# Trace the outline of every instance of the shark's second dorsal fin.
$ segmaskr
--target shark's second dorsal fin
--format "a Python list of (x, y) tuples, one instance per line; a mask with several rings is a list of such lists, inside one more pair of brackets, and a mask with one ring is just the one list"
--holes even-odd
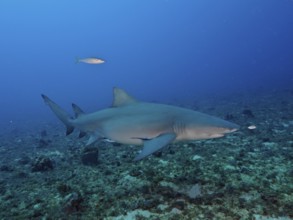
[(78, 106), (76, 104), (72, 103), (72, 108), (75, 114), (75, 118), (78, 118), (79, 116), (84, 114), (84, 111)]
[(138, 101), (129, 95), (123, 90), (119, 88), (115, 87), (113, 89), (113, 93), (114, 97), (113, 98), (113, 102), (112, 106), (114, 107), (118, 107), (127, 105), (132, 104), (137, 102)]

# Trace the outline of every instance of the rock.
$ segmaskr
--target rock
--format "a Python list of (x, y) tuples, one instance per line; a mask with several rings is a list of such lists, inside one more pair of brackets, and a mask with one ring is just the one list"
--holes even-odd
[(42, 138), (42, 140), (41, 138), (38, 142), (38, 148), (45, 148), (49, 145), (51, 141), (50, 140), (46, 140)]
[(225, 120), (233, 120), (235, 118), (234, 115), (228, 113), (227, 115), (226, 113)]
[(174, 203), (173, 201), (172, 207), (173, 207), (179, 210), (184, 210), (185, 206), (185, 200), (181, 199), (177, 199)]
[(64, 183), (61, 183), (57, 185), (57, 189), (60, 194), (63, 195), (70, 192), (71, 191), (71, 187), (68, 185)]
[(40, 135), (42, 138), (47, 137), (47, 131), (46, 130), (42, 130), (40, 134)]
[(82, 210), (81, 202), (82, 204), (83, 199), (78, 193), (74, 192), (69, 194), (64, 198), (64, 208), (63, 206), (64, 211), (68, 214), (80, 211)]
[(92, 165), (90, 166), (97, 165), (99, 163), (98, 158), (98, 148), (96, 147), (86, 147), (83, 151), (81, 158), (82, 163), (85, 165)]
[(0, 171), (11, 172), (15, 170), (11, 167), (7, 165), (1, 165), (0, 167)]
[(191, 186), (191, 188), (187, 190), (185, 194), (191, 199), (194, 199), (202, 196), (201, 189), (200, 185), (198, 184), (194, 184), (196, 185)]
[(50, 158), (43, 156), (39, 156), (39, 158), (38, 156), (32, 165), (32, 172), (39, 172), (48, 171), (54, 169), (53, 160), (50, 159)]
[(15, 176), (15, 177), (20, 178), (28, 178), (29, 174), (28, 176), (28, 173), (21, 171), (17, 172), (17, 174)]
[(246, 109), (242, 111), (242, 114), (248, 118), (254, 118), (255, 117), (251, 110), (250, 109)]
[(22, 165), (25, 165), (30, 163), (31, 161), (30, 157), (29, 157), (26, 155), (22, 155), (21, 158), (18, 159), (18, 163)]

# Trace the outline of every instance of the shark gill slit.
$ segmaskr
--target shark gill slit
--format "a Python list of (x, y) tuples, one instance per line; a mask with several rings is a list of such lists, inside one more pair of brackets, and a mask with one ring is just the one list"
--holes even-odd
[(178, 136), (179, 136), (185, 132), (185, 124), (181, 122), (175, 122), (173, 128), (174, 133)]

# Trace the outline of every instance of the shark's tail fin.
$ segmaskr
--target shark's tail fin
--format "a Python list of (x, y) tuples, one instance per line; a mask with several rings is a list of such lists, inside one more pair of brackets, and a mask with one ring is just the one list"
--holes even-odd
[(74, 127), (71, 123), (70, 121), (71, 117), (67, 112), (60, 107), (54, 102), (45, 95), (41, 94), (43, 95), (41, 95), (45, 102), (51, 109), (60, 120), (65, 124), (66, 128), (66, 135), (68, 135), (72, 133), (74, 129)]
[(80, 63), (80, 58), (78, 57), (75, 58), (75, 63), (78, 64), (76, 63)]

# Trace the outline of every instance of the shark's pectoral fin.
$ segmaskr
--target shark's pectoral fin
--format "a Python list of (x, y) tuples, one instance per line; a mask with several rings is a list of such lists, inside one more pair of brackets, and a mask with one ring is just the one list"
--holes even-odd
[(148, 140), (144, 140), (144, 143), (143, 148), (140, 154), (138, 154), (134, 160), (135, 161), (136, 161), (140, 160), (149, 155), (161, 149), (176, 139), (176, 134), (174, 133), (168, 133), (160, 135), (158, 137)]

